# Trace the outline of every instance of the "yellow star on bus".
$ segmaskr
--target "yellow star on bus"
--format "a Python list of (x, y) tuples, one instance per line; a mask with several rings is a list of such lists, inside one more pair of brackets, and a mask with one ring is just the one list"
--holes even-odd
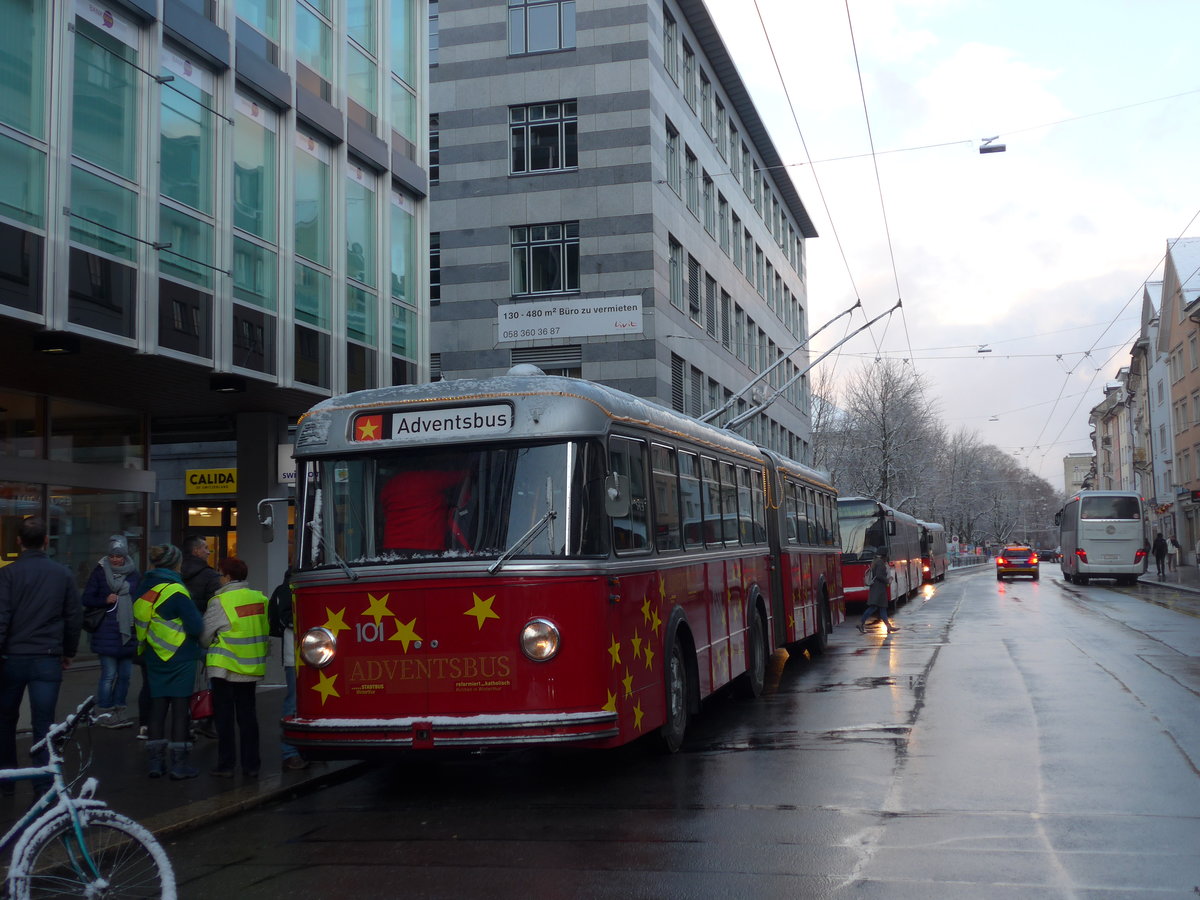
[(634, 726), (636, 730), (641, 731), (642, 727), (642, 721), (644, 713), (640, 705), (640, 700), (633, 706), (634, 718)]
[(607, 691), (607, 701), (602, 708), (605, 711), (616, 713), (616, 694), (611, 691)]
[(422, 640), (420, 636), (415, 633), (414, 627), (416, 618), (407, 623), (403, 623), (398, 620), (396, 622), (396, 633), (388, 640), (402, 642), (404, 652), (407, 653), (410, 643)]
[(381, 597), (377, 598), (372, 594), (368, 594), (369, 607), (360, 614), (364, 617), (374, 619), (374, 623), (378, 628), (383, 617), (395, 617), (387, 608), (387, 604), (390, 594), (385, 594)]
[(625, 671), (625, 677), (621, 680), (625, 690), (625, 697), (628, 697), (632, 695), (632, 684), (634, 680), (627, 667)]
[(662, 622), (657, 613), (657, 611), (653, 611), (652, 614), (651, 623), (652, 631), (657, 635), (658, 631), (662, 624)]
[(365, 417), (358, 426), (358, 430), (357, 439), (361, 441), (368, 441), (375, 440), (377, 436), (377, 430), (379, 426), (374, 417)]
[(614, 668), (621, 663), (620, 654), (620, 644), (613, 634), (611, 643), (608, 651), (612, 659), (612, 668)]
[(651, 670), (654, 653), (652, 648), (647, 644), (644, 651), (646, 668)]
[(641, 608), (644, 618), (647, 623), (650, 621), (650, 611), (651, 601), (648, 595), (647, 595)]
[(660, 574), (659, 579), (659, 589), (661, 602), (665, 603), (667, 599), (667, 593), (665, 580)]
[(642, 640), (638, 631), (635, 628), (635, 634), (631, 640), (631, 644), (633, 648), (633, 654), (634, 658), (641, 658), (641, 650)]
[(327, 672), (322, 671), (318, 673), (319, 682), (311, 688), (321, 694), (321, 701), (322, 707), (330, 696), (341, 698), (335, 687), (335, 683), (337, 675), (327, 675)]
[(485, 620), (490, 619), (500, 619), (499, 615), (492, 610), (492, 604), (495, 599), (495, 595), (485, 599), (480, 598), (478, 595), (473, 593), (473, 607), (463, 613), (465, 615), (476, 616), (478, 629), (482, 630)]
[(330, 609), (326, 607), (327, 619), (323, 627), (330, 631), (333, 635), (335, 639), (341, 630), (350, 630), (350, 627), (344, 623), (345, 607), (336, 613)]

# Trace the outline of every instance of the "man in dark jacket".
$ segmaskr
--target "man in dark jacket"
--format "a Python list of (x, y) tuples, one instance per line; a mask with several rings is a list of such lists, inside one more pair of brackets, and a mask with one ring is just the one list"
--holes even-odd
[(204, 538), (197, 535), (190, 535), (185, 538), (181, 548), (183, 553), (181, 572), (184, 584), (202, 616), (205, 612), (209, 601), (221, 585), (219, 572), (208, 564), (209, 549)]
[[(34, 743), (44, 737), (56, 718), (56, 706), (64, 670), (77, 652), (82, 623), (82, 609), (78, 591), (69, 569), (47, 557), (49, 538), (45, 521), (32, 517), (24, 519), (18, 529), (19, 558), (0, 571), (0, 768), (16, 768), (16, 731), (22, 700), (28, 687), (33, 738)], [(46, 765), (49, 755), (44, 749), (33, 755), (33, 765)], [(38, 780), (33, 787), (44, 790), (50, 779)]]

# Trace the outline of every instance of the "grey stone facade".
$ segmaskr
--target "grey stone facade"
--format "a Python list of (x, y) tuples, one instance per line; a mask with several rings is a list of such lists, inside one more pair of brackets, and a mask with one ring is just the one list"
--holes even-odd
[[(807, 330), (803, 242), (817, 234), (701, 0), (581, 0), (548, 6), (574, 19), (573, 47), (526, 54), (510, 53), (510, 5), (503, 0), (441, 0), (438, 9), (439, 54), (430, 76), (430, 111), (438, 120), (440, 179), (431, 189), (431, 230), (441, 238), (441, 300), (431, 307), (431, 348), (445, 378), (501, 375), (515, 361), (546, 359), (554, 370), (576, 373), (696, 415), (741, 388), (771, 360), (803, 343)], [(582, 300), (641, 298), (641, 333), (598, 333), (531, 340), (502, 340), (499, 306), (564, 298)], [(578, 222), (578, 292), (516, 292), (512, 260), (514, 227)], [(514, 173), (510, 109), (574, 101), (578, 165)], [(742, 431), (759, 442), (807, 462), (810, 429), (803, 381)], [(678, 179), (668, 171), (668, 128), (674, 129)], [(688, 157), (694, 158), (697, 205), (689, 209)], [(793, 353), (788, 373), (807, 365), (807, 352)], [(744, 153), (755, 190), (746, 191)]]

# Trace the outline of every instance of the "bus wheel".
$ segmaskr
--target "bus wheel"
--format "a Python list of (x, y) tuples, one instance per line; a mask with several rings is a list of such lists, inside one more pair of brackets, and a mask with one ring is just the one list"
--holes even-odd
[(666, 720), (660, 729), (659, 734), (662, 747), (667, 753), (676, 753), (682, 746), (688, 720), (688, 683), (687, 664), (681, 643), (677, 635), (673, 638), (671, 650), (664, 669), (666, 709)]
[(829, 644), (829, 636), (832, 630), (831, 614), (828, 596), (823, 593), (819, 600), (817, 613), (818, 623), (818, 630), (809, 640), (809, 649), (815, 654), (823, 654), (827, 651)]
[(737, 692), (742, 698), (751, 699), (760, 696), (765, 686), (766, 656), (765, 630), (762, 614), (756, 603), (751, 614), (748, 636), (748, 668), (737, 680)]

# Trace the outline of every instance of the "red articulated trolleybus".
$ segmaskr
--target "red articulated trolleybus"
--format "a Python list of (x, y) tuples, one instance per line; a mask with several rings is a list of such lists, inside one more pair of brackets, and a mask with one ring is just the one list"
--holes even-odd
[(844, 619), (835, 495), (827, 475), (761, 449), (737, 435), (602, 385), (563, 377), (512, 374), (495, 379), (451, 381), (364, 391), (321, 402), (300, 421), (295, 448), (299, 471), (297, 558), (293, 579), (298, 675), (297, 715), (284, 719), (284, 739), (314, 758), (357, 758), (400, 749), (482, 748), (551, 743), (610, 748), (656, 732), (667, 750), (677, 750), (700, 700), (733, 680), (751, 697), (763, 690), (767, 657), (779, 646), (822, 650), (833, 626)]

